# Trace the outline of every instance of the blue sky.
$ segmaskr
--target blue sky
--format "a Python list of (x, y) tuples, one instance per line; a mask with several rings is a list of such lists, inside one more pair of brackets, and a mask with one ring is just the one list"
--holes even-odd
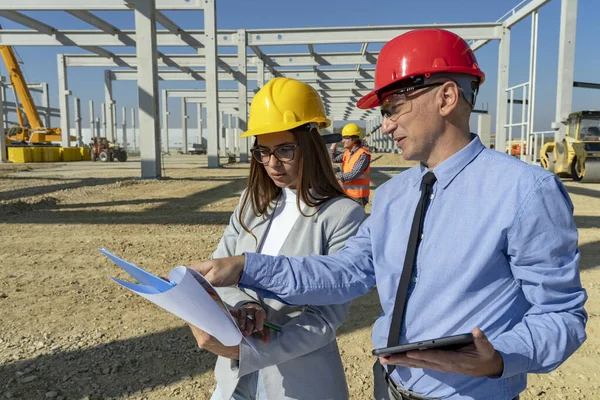
[[(517, 4), (520, 0), (438, 0), (371, 2), (351, 0), (320, 1), (262, 0), (217, 0), (217, 29), (314, 27), (486, 22), (493, 22)], [(555, 107), (560, 10), (560, 0), (553, 0), (540, 10), (535, 130), (549, 130), (554, 117)], [(600, 82), (600, 53), (598, 49), (600, 0), (579, 0), (575, 69), (575, 81)], [(51, 104), (58, 108), (56, 54), (84, 52), (76, 48), (56, 47), (22, 47), (15, 48), (23, 63), (22, 67), (29, 82), (46, 82), (50, 84)], [(82, 102), (83, 127), (89, 126), (88, 101), (95, 100), (96, 113), (99, 117), (99, 104), (104, 100), (103, 83), (103, 68), (69, 68), (69, 88)], [(512, 29), (511, 40), (510, 86), (528, 80), (531, 19), (527, 18)], [(487, 77), (480, 93), (477, 108), (487, 108), (495, 114), (498, 44), (492, 42), (475, 53)], [(58, 12), (36, 12), (27, 14), (59, 29), (91, 29), (88, 25), (66, 13)], [(135, 82), (115, 82), (113, 91), (117, 104), (119, 121), (121, 117), (121, 107), (134, 108), (137, 103)], [(600, 90), (574, 88), (574, 109), (600, 109)], [(165, 13), (182, 27), (189, 29), (203, 29), (203, 12), (182, 12), (174, 11)], [(122, 29), (134, 29), (134, 17), (132, 12), (105, 12), (97, 14)], [(201, 82), (172, 82), (159, 82), (160, 88), (204, 88)], [(169, 126), (180, 127), (179, 100), (172, 99), (169, 105), (172, 111)], [(347, 46), (329, 46), (320, 50), (336, 51), (359, 50), (361, 45)], [(0, 22), (5, 29), (23, 29), (19, 25), (0, 17)], [(135, 49), (122, 47), (110, 49), (118, 53), (133, 53)], [(195, 126), (195, 107), (190, 105), (190, 128)], [(189, 53), (191, 49), (159, 49), (171, 53)], [(382, 46), (371, 45), (368, 49), (377, 49)], [(306, 46), (294, 50), (306, 52)], [(3, 76), (7, 70), (0, 64)], [(231, 48), (221, 52), (232, 52)]]

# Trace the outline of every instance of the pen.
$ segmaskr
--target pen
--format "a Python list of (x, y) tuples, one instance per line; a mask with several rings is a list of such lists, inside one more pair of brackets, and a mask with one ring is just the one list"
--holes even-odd
[[(277, 332), (281, 332), (281, 330), (282, 330), (280, 326), (276, 324), (267, 322), (265, 320), (264, 325), (264, 326), (268, 328)], [(248, 315), (247, 318), (253, 321), (255, 321), (253, 315)]]

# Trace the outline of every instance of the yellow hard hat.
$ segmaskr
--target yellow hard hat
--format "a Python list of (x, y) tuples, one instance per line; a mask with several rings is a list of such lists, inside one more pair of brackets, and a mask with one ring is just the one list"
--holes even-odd
[(350, 124), (345, 125), (342, 130), (342, 137), (356, 136), (361, 137), (362, 133), (360, 128), (357, 124), (353, 123), (348, 123)]
[(248, 124), (248, 130), (242, 134), (240, 138), (284, 131), (288, 131), (308, 123), (315, 123), (321, 128), (327, 128), (332, 122), (326, 118), (325, 109), (321, 99), (317, 92), (308, 84), (289, 78), (278, 78), (271, 80), (257, 92), (251, 103)]

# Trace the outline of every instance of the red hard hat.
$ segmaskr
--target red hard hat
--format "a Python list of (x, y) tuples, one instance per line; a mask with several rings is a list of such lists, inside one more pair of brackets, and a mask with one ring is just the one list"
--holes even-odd
[(420, 77), (428, 78), (431, 74), (440, 73), (459, 73), (473, 75), (479, 78), (479, 84), (483, 83), (485, 75), (479, 68), (474, 54), (467, 43), (459, 36), (444, 29), (419, 29), (410, 31), (395, 38), (385, 44), (380, 53), (376, 65), (374, 90), (360, 99), (356, 105), (361, 109), (368, 109), (381, 105), (379, 95), (391, 88), (392, 84), (398, 84), (399, 88), (404, 86), (400, 82), (406, 80), (406, 87), (414, 84), (411, 78)]

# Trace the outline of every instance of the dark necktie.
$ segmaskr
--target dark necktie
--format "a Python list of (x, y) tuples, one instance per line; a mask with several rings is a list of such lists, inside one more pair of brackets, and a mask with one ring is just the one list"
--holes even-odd
[[(421, 194), (414, 215), (407, 247), (403, 268), (396, 295), (387, 346), (391, 347), (399, 345), (399, 341), (408, 288), (423, 228), (423, 222), (425, 211), (425, 206), (427, 202), (427, 197), (431, 194), (436, 178), (433, 172), (427, 172), (423, 177), (421, 183)], [(395, 368), (395, 365), (388, 365), (388, 371), (390, 375)]]

